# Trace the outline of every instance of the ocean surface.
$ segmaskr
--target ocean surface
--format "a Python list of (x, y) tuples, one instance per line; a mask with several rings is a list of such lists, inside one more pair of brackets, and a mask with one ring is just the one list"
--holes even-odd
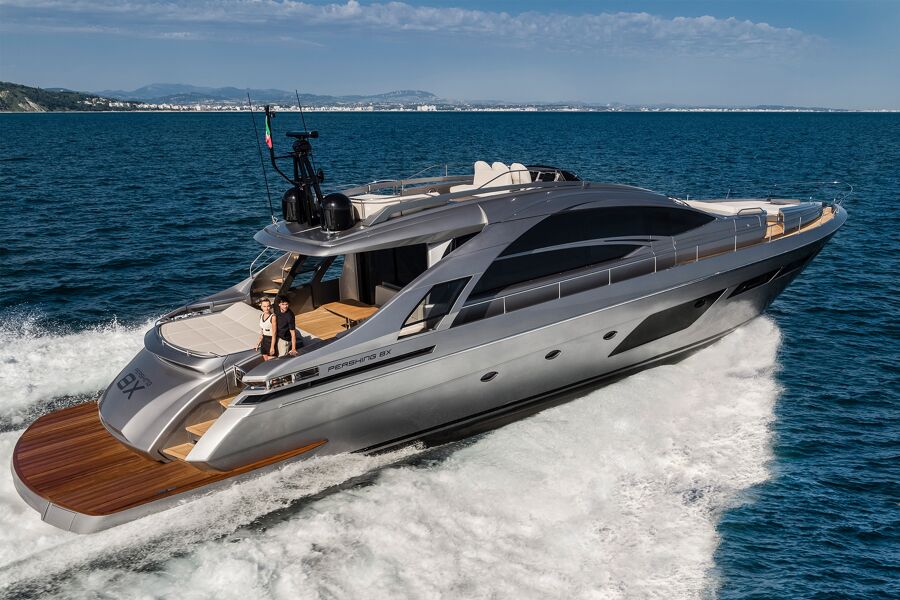
[[(0, 559), (0, 596), (14, 598), (866, 598), (900, 598), (900, 190), (900, 114), (325, 114), (309, 113), (306, 121), (319, 132), (315, 161), (326, 171), (327, 187), (413, 173), (432, 164), (450, 163), (460, 173), (478, 159), (561, 165), (587, 179), (632, 184), (676, 195), (700, 197), (769, 192), (773, 183), (839, 179), (853, 184), (848, 223), (764, 315), (681, 363), (654, 368), (493, 432), (439, 448), (413, 448), (378, 456), (336, 456), (299, 463), (147, 518), (86, 537), (48, 527), (15, 493), (8, 468), (14, 442), (32, 419), (54, 409), (96, 397), (141, 346), (143, 331), (163, 312), (242, 280), (259, 249), (251, 237), (270, 220), (251, 120), (247, 114), (0, 114)], [(280, 133), (300, 127), (296, 113), (275, 118), (276, 142), (288, 148)], [(269, 173), (275, 202), (285, 186)]]

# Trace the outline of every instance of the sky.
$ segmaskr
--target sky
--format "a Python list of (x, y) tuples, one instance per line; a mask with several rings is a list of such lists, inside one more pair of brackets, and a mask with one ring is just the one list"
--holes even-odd
[(449, 99), (647, 104), (738, 105), (776, 104), (859, 109), (900, 109), (900, 0), (578, 0), (501, 2), (493, 0), (320, 1), (266, 0), (0, 0), (0, 80), (42, 87), (62, 87), (84, 91), (129, 90), (152, 83), (186, 83), (195, 85), (285, 89), (318, 94), (370, 94), (402, 89), (421, 89)]

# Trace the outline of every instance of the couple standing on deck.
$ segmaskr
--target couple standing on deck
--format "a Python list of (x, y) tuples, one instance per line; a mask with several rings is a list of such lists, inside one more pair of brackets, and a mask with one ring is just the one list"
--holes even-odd
[(260, 335), (256, 348), (262, 355), (264, 360), (268, 360), (289, 355), (296, 356), (298, 343), (296, 331), (295, 316), (289, 307), (289, 301), (282, 297), (277, 299), (278, 309), (272, 313), (270, 299), (264, 298), (259, 302), (262, 313), (260, 320)]

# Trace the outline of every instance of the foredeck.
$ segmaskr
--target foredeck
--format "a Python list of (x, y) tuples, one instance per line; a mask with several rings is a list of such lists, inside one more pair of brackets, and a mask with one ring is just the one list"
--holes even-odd
[(204, 471), (181, 461), (161, 463), (134, 452), (116, 440), (100, 422), (97, 403), (91, 402), (41, 416), (21, 436), (13, 454), (13, 467), (21, 482), (37, 495), (60, 507), (86, 515), (105, 516), (253, 471), (310, 451), (324, 444), (327, 440), (320, 440), (300, 448), (227, 472)]

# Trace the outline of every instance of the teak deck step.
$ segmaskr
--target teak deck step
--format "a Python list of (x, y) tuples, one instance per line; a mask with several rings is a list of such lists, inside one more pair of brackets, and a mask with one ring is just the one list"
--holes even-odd
[(198, 437), (202, 437), (211, 426), (215, 423), (217, 419), (213, 419), (206, 421), (187, 426), (185, 429), (190, 433)]
[(276, 284), (283, 284), (284, 282), (284, 277), (279, 277), (277, 278), (273, 278), (272, 282)]
[(232, 401), (236, 398), (236, 395), (230, 397), (219, 399), (218, 402), (220, 405), (227, 409), (230, 405)]
[(184, 461), (194, 447), (194, 443), (189, 442), (164, 449), (163, 453), (178, 460)]
[(259, 469), (308, 452), (326, 443), (323, 438), (301, 447), (225, 472), (205, 471), (180, 460), (163, 463), (137, 453), (126, 447), (108, 433), (100, 421), (96, 402), (90, 402), (44, 415), (36, 420), (20, 437), (13, 452), (12, 463), (19, 480), (35, 494), (62, 508), (86, 515), (101, 516), (115, 513)]

